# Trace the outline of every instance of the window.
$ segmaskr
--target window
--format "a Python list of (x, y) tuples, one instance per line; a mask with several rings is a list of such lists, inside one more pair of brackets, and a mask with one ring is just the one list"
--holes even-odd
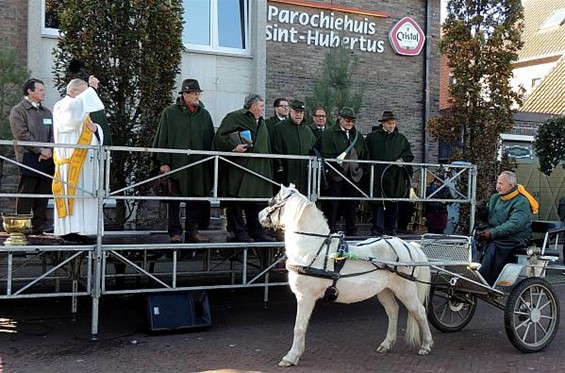
[(538, 160), (535, 156), (533, 147), (533, 143), (526, 142), (522, 141), (503, 141), (502, 146), (502, 153), (505, 154), (521, 163), (531, 163)]
[(50, 9), (49, 3), (53, 3), (53, 1), (46, 0), (42, 0), (41, 5), (42, 3), (42, 20), (41, 29), (43, 35), (52, 35), (57, 36), (59, 33), (59, 21), (58, 17), (56, 13), (53, 9)]
[(249, 0), (183, 0), (184, 8), (184, 18), (183, 43), (191, 49), (221, 51), (240, 54), (248, 54), (248, 41), (249, 11), (248, 6)]
[(559, 27), (565, 23), (565, 8), (555, 10), (546, 20), (541, 26), (540, 29), (547, 29), (555, 27)]

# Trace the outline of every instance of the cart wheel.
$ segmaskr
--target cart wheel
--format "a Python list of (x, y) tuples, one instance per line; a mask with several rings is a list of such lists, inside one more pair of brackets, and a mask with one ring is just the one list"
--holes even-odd
[(470, 322), (475, 312), (477, 303), (475, 294), (463, 293), (450, 294), (444, 289), (432, 286), (427, 307), (427, 313), (430, 323), (437, 329), (443, 332), (455, 332), (464, 328)]
[(536, 277), (529, 277), (516, 284), (510, 293), (507, 301), (504, 318), (506, 334), (515, 348), (524, 353), (538, 352), (544, 350), (552, 341), (557, 333), (560, 320), (560, 315), (559, 302), (553, 288), (546, 280)]

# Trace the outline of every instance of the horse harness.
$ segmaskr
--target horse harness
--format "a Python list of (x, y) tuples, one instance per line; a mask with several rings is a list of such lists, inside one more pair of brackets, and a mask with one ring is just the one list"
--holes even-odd
[[(387, 270), (411, 281), (416, 281), (414, 274), (414, 266), (411, 274), (407, 274), (398, 270), (398, 266), (391, 267), (385, 264), (378, 264), (370, 260), (369, 261), (375, 268), (365, 271), (343, 275), (340, 273), (343, 268), (348, 257), (349, 249), (343, 233), (325, 235), (314, 233), (297, 231), (293, 233), (309, 236), (325, 238), (314, 257), (307, 266), (296, 265), (288, 263), (286, 265), (287, 269), (301, 275), (332, 280), (332, 284), (327, 288), (322, 298), (322, 302), (329, 303), (333, 302), (338, 298), (339, 292), (336, 286), (338, 280), (341, 278), (355, 277), (371, 273), (378, 270)], [(330, 256), (329, 252), (332, 239), (339, 239), (337, 254), (333, 260), (334, 264), (334, 271), (328, 269), (328, 260)], [(325, 246), (325, 251), (323, 268), (316, 268), (312, 266), (321, 253)], [(383, 239), (390, 247), (395, 252), (398, 262), (400, 259), (395, 249), (388, 241), (385, 236), (375, 238), (376, 241)], [(411, 260), (413, 254), (408, 250)]]
[[(412, 269), (412, 274), (408, 274), (398, 271), (398, 266), (392, 267), (382, 263), (376, 263), (370, 259), (377, 259), (368, 257), (368, 261), (375, 267), (373, 269), (361, 272), (344, 275), (340, 274), (347, 258), (348, 251), (348, 245), (343, 233), (325, 235), (316, 233), (296, 231), (296, 234), (314, 237), (325, 238), (316, 254), (308, 266), (295, 265), (287, 262), (285, 267), (289, 270), (301, 275), (332, 280), (332, 284), (326, 290), (322, 300), (325, 302), (334, 302), (337, 298), (339, 294), (336, 286), (338, 279), (364, 275), (379, 270), (387, 270), (411, 281), (416, 281), (414, 274), (414, 266)], [(333, 238), (339, 239), (337, 255), (334, 259), (334, 270), (332, 271), (327, 268), (330, 247)], [(293, 191), (280, 200), (267, 207), (267, 217), (271, 220), (271, 214), (278, 210), (280, 216), (280, 209), (295, 192)], [(321, 253), (325, 246), (324, 264), (322, 269), (313, 267), (312, 266)], [(375, 237), (377, 241), (383, 238), (396, 255), (396, 262), (400, 261), (400, 258), (394, 247), (386, 240), (387, 236)], [(411, 260), (413, 254), (408, 250)]]

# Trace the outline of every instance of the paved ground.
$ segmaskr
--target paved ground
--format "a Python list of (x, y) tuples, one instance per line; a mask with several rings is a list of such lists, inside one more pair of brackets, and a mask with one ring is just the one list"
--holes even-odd
[[(72, 322), (68, 317), (70, 299), (45, 299), (0, 301), (0, 372), (283, 372), (286, 368), (277, 368), (277, 363), (290, 347), (295, 313), (294, 297), (285, 286), (271, 289), (271, 299), (268, 309), (264, 309), (262, 289), (218, 290), (209, 292), (213, 323), (210, 329), (177, 334), (151, 335), (146, 334), (145, 295), (105, 297), (101, 302), (99, 342), (90, 342), (89, 299), (80, 300), (78, 320)], [(306, 352), (297, 367), (287, 368), (291, 372), (364, 372), (373, 371), (402, 372), (562, 372), (565, 343), (565, 326), (562, 327), (553, 343), (543, 353), (525, 354), (518, 353), (507, 339), (504, 329), (502, 312), (485, 303), (480, 304), (474, 318), (465, 329), (457, 333), (443, 334), (432, 328), (435, 344), (431, 355), (422, 357), (400, 340), (393, 352), (383, 355), (374, 351), (385, 334), (386, 324), (384, 312), (375, 299), (354, 305), (321, 305), (315, 310), (307, 337)], [(565, 298), (565, 285), (560, 283), (556, 287), (563, 309)], [(401, 327), (405, 326), (405, 314), (402, 312)], [(561, 324), (565, 325), (565, 316), (561, 312)]]

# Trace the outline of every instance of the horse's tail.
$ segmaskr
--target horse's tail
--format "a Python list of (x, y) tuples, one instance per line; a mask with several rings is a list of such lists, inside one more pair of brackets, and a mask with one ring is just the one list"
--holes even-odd
[[(431, 274), (429, 266), (417, 266), (414, 272), (416, 280), (417, 294), (419, 302), (425, 307), (427, 303), (430, 289)], [(420, 336), (420, 329), (417, 319), (410, 313), (408, 313), (407, 326), (405, 335), (405, 339), (409, 345), (416, 347), (421, 345)], [(420, 248), (417, 248), (416, 252), (418, 252), (418, 257), (415, 261), (423, 262), (427, 261), (426, 255), (422, 252)], [(425, 309), (424, 308), (424, 315), (419, 316), (426, 318)]]

